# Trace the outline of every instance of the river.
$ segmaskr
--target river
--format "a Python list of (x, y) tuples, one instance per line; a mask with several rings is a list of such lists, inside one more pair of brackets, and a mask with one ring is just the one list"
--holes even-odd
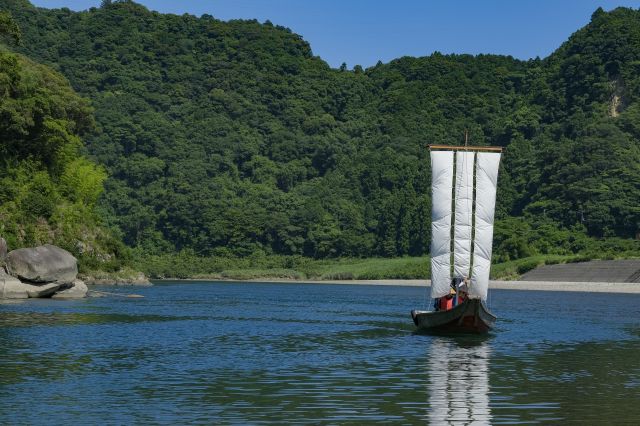
[(106, 288), (102, 290), (142, 294), (144, 298), (105, 297), (74, 301), (38, 299), (0, 303), (0, 424), (263, 424), (267, 423), (328, 424), (390, 423), (405, 424), (495, 424), (580, 422), (585, 424), (640, 423), (640, 295), (504, 290), (490, 290), (489, 307), (498, 317), (496, 329), (487, 337), (451, 337), (416, 335), (409, 311), (428, 305), (426, 288), (391, 286), (207, 282), (163, 282), (147, 288)]

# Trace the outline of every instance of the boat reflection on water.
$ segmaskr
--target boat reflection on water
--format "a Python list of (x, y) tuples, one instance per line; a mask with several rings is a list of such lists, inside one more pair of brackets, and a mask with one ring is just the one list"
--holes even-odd
[(459, 341), (448, 338), (435, 337), (430, 346), (428, 366), (428, 424), (490, 424), (492, 418), (489, 406), (489, 369), (490, 347), (486, 341)]

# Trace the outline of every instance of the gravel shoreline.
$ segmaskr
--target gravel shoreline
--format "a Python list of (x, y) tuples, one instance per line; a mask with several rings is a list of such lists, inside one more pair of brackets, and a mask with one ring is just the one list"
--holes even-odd
[[(495, 281), (491, 280), (488, 288), (492, 289), (547, 291), (595, 292), (640, 294), (640, 283), (606, 282), (585, 282), (531, 281)], [(177, 281), (181, 281), (190, 282), (194, 281), (225, 282), (248, 282), (281, 283), (320, 284), (361, 285), (402, 286), (430, 286), (429, 280), (405, 279), (365, 280), (298, 280), (274, 278), (261, 278), (263, 279), (241, 280), (197, 279), (175, 279), (153, 280), (158, 282)]]
[[(519, 290), (552, 291), (595, 292), (620, 293), (633, 293), (640, 294), (640, 283), (600, 282), (561, 282), (539, 281), (490, 281), (489, 289), (496, 289)], [(336, 280), (326, 281), (322, 280), (316, 281), (312, 280), (296, 281), (297, 282), (317, 284), (375, 285), (398, 286), (430, 286), (429, 280), (399, 280)], [(257, 282), (294, 282), (290, 280), (266, 280), (251, 280)]]

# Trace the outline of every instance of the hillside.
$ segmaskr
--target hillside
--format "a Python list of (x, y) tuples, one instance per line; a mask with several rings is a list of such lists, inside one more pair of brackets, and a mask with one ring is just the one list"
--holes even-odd
[(578, 31), (549, 58), (524, 61), (493, 55), (433, 55), (421, 58), (402, 58), (367, 69), (331, 69), (302, 38), (285, 28), (255, 21), (220, 21), (208, 16), (158, 14), (130, 1), (108, 2), (84, 12), (38, 9), (23, 0), (0, 0), (0, 9), (10, 11), (24, 33), (21, 52), (60, 71), (80, 94), (89, 98), (95, 111), (96, 128), (83, 136), (89, 156), (107, 169), (106, 189), (99, 202), (103, 219), (120, 232), (126, 244), (150, 255), (186, 250), (199, 255), (245, 256), (251, 254), (303, 255), (311, 257), (420, 255), (428, 252), (430, 233), (429, 166), (425, 143), (458, 143), (467, 128), (474, 144), (500, 145), (507, 148), (500, 174), (495, 238), (496, 260), (506, 260), (538, 254), (596, 253), (602, 255), (638, 251), (640, 181), (640, 11), (620, 8), (611, 12), (595, 11), (590, 25)]
[[(102, 224), (95, 207), (106, 177), (104, 169), (83, 156), (81, 137), (93, 128), (93, 112), (87, 100), (78, 96), (63, 76), (47, 67), (32, 61), (22, 55), (9, 52), (0, 44), (0, 159), (0, 236), (6, 239), (9, 249), (53, 243), (69, 250), (81, 260), (83, 270), (93, 267), (109, 270), (119, 269), (126, 255), (123, 245)], [(20, 31), (6, 31), (13, 26), (10, 17), (0, 12), (0, 35), (5, 36), (3, 42), (19, 43)]]

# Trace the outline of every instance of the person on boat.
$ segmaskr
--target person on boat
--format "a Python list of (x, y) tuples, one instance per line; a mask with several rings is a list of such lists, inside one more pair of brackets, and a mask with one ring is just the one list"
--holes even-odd
[(458, 286), (458, 302), (459, 304), (464, 302), (468, 297), (468, 293), (469, 285), (470, 282), (468, 277), (465, 277), (462, 281)]
[(456, 294), (454, 290), (450, 290), (450, 294), (449, 294), (445, 296), (440, 299), (440, 310), (447, 310), (452, 309), (455, 305), (455, 298)]
[(451, 293), (454, 297), (453, 306), (457, 306), (457, 305), (462, 302), (459, 300), (459, 291), (460, 287), (464, 281), (464, 279), (460, 277), (456, 277), (452, 279), (451, 286)]
[(435, 299), (434, 304), (434, 311), (443, 311), (451, 309), (454, 307), (455, 298), (456, 294), (455, 290), (450, 289), (450, 293), (442, 297)]
[(450, 292), (448, 295), (435, 299), (434, 304), (434, 310), (437, 311), (449, 310), (466, 300), (467, 296), (468, 283), (469, 281), (468, 277), (460, 278), (462, 277), (456, 277), (452, 279), (450, 286)]

